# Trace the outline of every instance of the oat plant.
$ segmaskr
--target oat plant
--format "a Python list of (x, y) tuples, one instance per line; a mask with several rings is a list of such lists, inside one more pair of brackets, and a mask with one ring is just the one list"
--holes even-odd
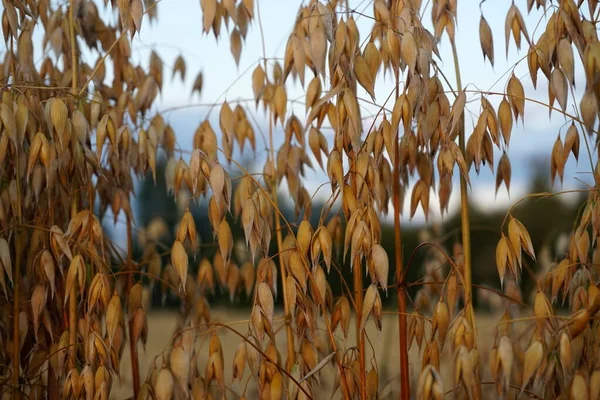
[[(120, 379), (130, 380), (134, 399), (290, 398), (309, 399), (325, 396), (347, 399), (408, 398), (600, 398), (600, 267), (600, 215), (597, 113), (600, 93), (600, 46), (597, 31), (600, 8), (597, 0), (507, 1), (504, 32), (492, 32), (486, 18), (486, 1), (478, 3), (481, 53), (492, 70), (499, 38), (523, 56), (501, 79), (504, 89), (497, 92), (474, 89), (461, 74), (460, 64), (476, 54), (458, 54), (458, 0), (438, 0), (304, 1), (289, 32), (283, 59), (269, 57), (267, 51), (241, 79), (253, 89), (253, 100), (213, 103), (218, 125), (208, 116), (198, 124), (192, 143), (178, 143), (177, 133), (154, 104), (169, 81), (168, 65), (155, 50), (144, 67), (131, 54), (149, 21), (158, 20), (156, 0), (100, 1), (3, 0), (0, 126), (0, 382), (2, 398), (107, 399)], [(521, 201), (515, 201), (505, 217), (495, 256), (501, 290), (486, 288), (504, 311), (489, 343), (478, 343), (473, 293), (469, 211), (470, 178), (487, 165), (495, 173), (496, 190), (511, 183), (510, 139), (531, 106), (560, 115), (567, 120), (550, 153), (552, 180), (563, 181), (566, 161), (573, 157), (587, 163), (594, 182), (582, 190), (588, 197), (569, 233), (567, 249), (539, 258), (527, 229), (512, 213)], [(403, 255), (401, 213), (407, 200), (411, 219), (419, 209), (428, 219), (432, 195), (438, 197), (441, 214), (447, 213), (455, 176), (460, 182), (461, 235), (450, 253), (433, 237), (415, 249), (432, 254), (419, 282), (407, 281), (413, 255)], [(239, 61), (250, 28), (262, 31), (261, 2), (253, 0), (199, 0), (198, 19), (207, 40), (228, 39), (234, 63)], [(185, 203), (172, 243), (163, 242), (164, 223), (136, 226), (131, 203), (136, 179), (150, 174), (156, 179), (158, 157), (167, 157), (166, 179), (174, 197)], [(140, 370), (139, 355), (151, 334), (144, 294), (149, 281), (181, 299), (180, 320), (174, 335), (145, 371)], [(396, 295), (399, 357), (390, 381), (383, 382), (367, 326), (385, 336), (383, 293)], [(210, 295), (218, 290), (250, 299), (252, 308), (243, 324), (223, 324), (211, 318)], [(306, 189), (307, 169), (322, 170), (331, 192), (315, 226), (309, 220), (313, 194)], [(199, 201), (207, 201), (214, 246), (200, 245), (192, 210)], [(233, 150), (258, 147), (263, 141), (267, 157), (260, 174), (247, 172)], [(109, 207), (116, 222), (126, 225), (126, 243), (113, 243), (103, 225)], [(295, 221), (284, 217), (276, 194), (285, 185), (298, 215)], [(382, 248), (381, 227), (391, 212), (394, 226), (394, 249)], [(340, 296), (333, 296), (329, 283), (350, 268), (354, 277)], [(240, 339), (233, 358), (226, 360), (221, 339), (225, 334)], [(171, 62), (172, 77), (186, 78), (186, 60), (181, 56)], [(535, 100), (525, 86), (547, 88), (548, 101)], [(525, 275), (535, 283), (531, 301), (519, 286)], [(537, 26), (527, 26), (522, 13), (542, 13)], [(287, 97), (292, 83), (303, 89), (301, 101)], [(241, 261), (233, 252), (241, 241), (250, 255)], [(517, 77), (513, 68), (526, 62), (529, 76)], [(202, 92), (204, 76), (199, 72), (191, 90)], [(455, 76), (445, 76), (439, 64), (454, 64)], [(439, 46), (450, 46), (452, 58), (441, 60)], [(369, 19), (370, 30), (359, 30), (356, 18)], [(141, 258), (134, 255), (135, 240), (144, 245)], [(243, 237), (234, 237), (232, 223), (243, 227)], [(268, 128), (263, 130), (255, 116), (265, 114)], [(131, 362), (126, 371), (120, 365), (126, 351)], [(283, 298), (284, 310), (275, 309), (276, 297)], [(531, 194), (541, 200), (561, 193)], [(408, 287), (419, 287), (416, 297), (408, 297)], [(284, 136), (276, 148), (274, 135), (281, 131)], [(374, 98), (378, 87), (388, 98)], [(299, 102), (306, 113), (294, 112)]]

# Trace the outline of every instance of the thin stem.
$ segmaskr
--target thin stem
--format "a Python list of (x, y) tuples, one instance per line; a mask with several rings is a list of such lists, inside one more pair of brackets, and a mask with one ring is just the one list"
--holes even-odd
[[(581, 123), (583, 122), (579, 117), (575, 115), (562, 110), (561, 108), (555, 107), (549, 104), (542, 101), (538, 100), (525, 96), (518, 96), (504, 92), (486, 91), (481, 90), (477, 90), (465, 89), (464, 92), (467, 93), (474, 93), (483, 95), (488, 96), (497, 96), (510, 97), (514, 99), (520, 99), (545, 107), (550, 110), (558, 112), (561, 115), (574, 121)], [(598, 133), (598, 130), (593, 130), (593, 133)], [(449, 91), (445, 91), (446, 94)]]
[(223, 327), (239, 337), (254, 348), (258, 353), (268, 361), (272, 363), (275, 367), (290, 379), (304, 394), (308, 399), (313, 399), (308, 392), (300, 383), (300, 382), (284, 369), (279, 367), (276, 361), (271, 358), (256, 345), (256, 344), (249, 340), (243, 335), (239, 332), (228, 325), (221, 323), (215, 322), (211, 325)]
[(72, 84), (72, 91), (74, 95), (77, 93), (77, 66), (76, 43), (76, 39), (74, 29), (74, 18), (73, 16), (74, 0), (70, 0), (69, 11), (69, 29), (71, 44), (71, 62)]
[[(399, 128), (394, 138), (393, 171), (392, 183), (394, 215), (394, 243), (395, 265), (395, 276), (397, 296), (399, 339), (399, 351), (400, 359), (399, 363), (400, 371), (400, 399), (405, 400), (410, 400), (410, 375), (408, 359), (408, 341), (406, 291), (406, 286), (405, 281), (406, 273), (403, 267), (403, 255), (400, 214), (401, 212), (400, 189), (400, 169)], [(400, 79), (398, 74), (396, 74), (396, 85), (395, 90), (396, 98), (400, 97)], [(395, 3), (391, 12), (394, 17), (394, 28), (396, 28), (398, 14), (398, 10)]]
[[(477, 284), (472, 284), (472, 287), (490, 292), (505, 300), (520, 306), (527, 306), (526, 304), (519, 300), (515, 298), (509, 296), (498, 290), (485, 286)], [(421, 281), (407, 284), (407, 287), (411, 287), (429, 285), (445, 285), (446, 281)], [(457, 282), (457, 284), (464, 287), (464, 284), (461, 282)]]
[(363, 287), (362, 276), (361, 261), (359, 256), (356, 256), (354, 264), (353, 274), (355, 295), (356, 315), (356, 323), (360, 371), (359, 381), (361, 393), (361, 399), (366, 399), (366, 367), (365, 344), (365, 337), (364, 332), (361, 328), (360, 324), (362, 319), (362, 314), (363, 312), (362, 307), (364, 294), (362, 289)]
[(396, 279), (396, 284), (398, 308), (399, 341), (400, 363), (400, 378), (401, 384), (400, 399), (405, 400), (410, 399), (410, 379), (409, 381), (407, 322), (406, 311), (406, 297), (405, 274), (403, 271), (403, 257), (400, 215), (401, 208), (400, 195), (400, 180), (399, 139), (399, 131), (395, 138), (394, 147), (393, 170), (393, 195), (394, 217), (394, 243)]
[[(286, 283), (287, 277), (287, 273), (283, 259), (282, 251), (283, 247), (283, 243), (281, 229), (281, 223), (278, 212), (274, 211), (277, 244), (278, 254), (284, 301), (285, 324), (286, 328), (287, 355), (286, 370), (290, 371), (294, 364), (296, 357), (294, 347), (294, 337), (291, 324), (292, 318), (290, 310), (290, 306), (287, 294), (287, 287)], [(275, 157), (273, 139), (273, 123), (271, 118), (269, 118), (269, 144), (271, 152), (271, 160), (275, 166)], [(273, 203), (277, 209), (278, 207), (277, 188), (276, 179), (273, 175), (271, 185)]]
[[(130, 351), (134, 397), (137, 400), (140, 389), (140, 382), (139, 363), (137, 351), (137, 343), (134, 336), (131, 334), (133, 319), (129, 325), (129, 331)], [(130, 213), (127, 212), (127, 270), (133, 270), (132, 256), (133, 254), (133, 246), (132, 223)], [(130, 293), (133, 283), (133, 273), (128, 275), (127, 282), (127, 293)]]
[(70, 369), (75, 368), (75, 362), (77, 354), (76, 342), (77, 336), (77, 332), (76, 328), (77, 324), (77, 282), (75, 282), (69, 294), (69, 356), (68, 361)]
[[(361, 328), (361, 324), (363, 312), (362, 308), (364, 295), (363, 290), (362, 274), (361, 261), (361, 257), (357, 255), (352, 261), (353, 271), (354, 300), (356, 315), (356, 333), (358, 349), (358, 355), (360, 368), (359, 375), (359, 383), (361, 399), (366, 399), (366, 370), (365, 341), (364, 332)], [(359, 200), (358, 186), (356, 177), (359, 175), (356, 170), (357, 154), (353, 152), (349, 154), (350, 168), (349, 172), (352, 177), (353, 192), (357, 198), (357, 204)]]
[(19, 149), (16, 149), (16, 160), (17, 204), (17, 234), (15, 237), (15, 266), (13, 272), (14, 291), (13, 304), (13, 382), (14, 388), (13, 395), (13, 399), (20, 399), (19, 383), (20, 371), (20, 336), (19, 325), (20, 303), (20, 280), (21, 262), (22, 244), (21, 240), (22, 236), (22, 191), (20, 181), (20, 174)]
[[(471, 254), (470, 221), (468, 203), (468, 194), (466, 177), (460, 173), (461, 207), (461, 217), (462, 239), (464, 270), (463, 274), (464, 284), (465, 304), (467, 311), (467, 315), (473, 329), (476, 334), (476, 327), (472, 302), (472, 284), (471, 277), (472, 273)], [(459, 60), (455, 42), (451, 39), (451, 44), (454, 63), (457, 87), (458, 92), (462, 90), (462, 86), (460, 73)], [(464, 113), (459, 124), (459, 147), (466, 160), (466, 145), (465, 132)]]
[(115, 40), (108, 49), (105, 54), (96, 65), (93, 71), (88, 77), (86, 81), (78, 93), (78, 96), (81, 96), (86, 90), (88, 84), (90, 83), (97, 72), (102, 66), (105, 60), (110, 54), (115, 47), (124, 35), (125, 35), (126, 31), (122, 31), (121, 33)]
[[(17, 221), (15, 241), (15, 267), (13, 271), (13, 290), (14, 294), (13, 299), (13, 346), (12, 350), (13, 364), (13, 373), (12, 377), (13, 389), (13, 399), (20, 399), (19, 381), (20, 371), (20, 342), (19, 319), (20, 310), (19, 306), (20, 298), (20, 276), (21, 262), (20, 258), (22, 245), (21, 242), (22, 216), (22, 195), (20, 177), (20, 162), (19, 158), (20, 152), (18, 147), (15, 147), (15, 161), (16, 175), (17, 197)], [(13, 82), (17, 79), (14, 60), (11, 64)], [(14, 55), (14, 46), (12, 38), (10, 41), (10, 52)]]
[[(74, 284), (71, 289), (69, 295), (69, 310), (68, 314), (69, 320), (68, 324), (69, 330), (69, 354), (68, 361), (69, 369), (75, 368), (76, 363), (75, 363), (77, 355), (77, 288), (77, 284)], [(71, 217), (73, 217), (77, 214), (78, 206), (78, 196), (73, 196), (71, 200)]]
[(513, 209), (519, 204), (524, 201), (530, 198), (539, 197), (543, 199), (553, 197), (560, 195), (571, 193), (589, 193), (598, 189), (593, 188), (588, 189), (578, 189), (566, 190), (558, 192), (545, 192), (533, 193), (526, 195), (522, 196), (522, 197), (512, 204), (510, 206), (506, 213), (501, 226), (502, 230), (505, 224), (508, 218), (511, 214)]
[[(73, 285), (69, 294), (69, 353), (68, 364), (70, 369), (75, 369), (77, 353), (77, 298), (76, 285)], [(76, 44), (76, 40), (74, 28), (74, 0), (70, 0), (69, 9), (69, 28), (71, 52), (71, 64), (72, 80), (71, 85), (73, 95), (77, 94), (77, 67)], [(77, 200), (78, 196), (74, 195), (72, 198), (72, 217), (77, 213)]]
[[(115, 47), (122, 38), (128, 31), (123, 29), (119, 35), (111, 45), (96, 65), (84, 84), (81, 88), (78, 93), (78, 98), (85, 92), (88, 85), (92, 80), (95, 75), (102, 66), (106, 59), (110, 54)], [(150, 11), (159, 4), (162, 0), (157, 0), (154, 2), (143, 11), (143, 16)], [(120, 80), (120, 76), (114, 76)], [(116, 66), (119, 67), (119, 65)]]

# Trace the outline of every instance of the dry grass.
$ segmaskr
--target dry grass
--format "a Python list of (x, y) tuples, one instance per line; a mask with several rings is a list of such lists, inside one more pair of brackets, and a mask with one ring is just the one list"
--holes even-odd
[[(399, 359), (398, 330), (397, 317), (387, 313), (383, 320), (383, 330), (380, 334), (370, 322), (365, 330), (373, 346), (367, 346), (368, 352), (367, 360), (371, 360), (374, 352), (374, 360), (382, 374), (380, 399), (395, 398), (399, 389), (397, 367)], [(149, 336), (145, 352), (139, 353), (141, 371), (149, 371), (153, 359), (160, 356), (168, 347), (177, 328), (180, 317), (177, 311), (162, 311), (152, 310), (148, 316)], [(488, 352), (492, 345), (496, 325), (500, 316), (480, 314), (478, 318), (478, 343), (482, 356), (482, 363), (488, 363)], [(121, 399), (129, 397), (132, 392), (130, 371), (131, 367), (128, 347), (121, 361), (122, 381), (115, 380), (110, 398)], [(243, 331), (248, 322), (246, 312), (223, 309), (212, 309), (214, 322), (223, 322)], [(223, 348), (224, 360), (232, 361), (241, 338), (225, 330), (220, 330), (219, 335)], [(316, 398), (326, 398), (330, 395), (335, 365), (329, 365), (324, 369), (320, 388), (315, 391)], [(452, 353), (447, 345), (442, 355), (441, 373), (445, 382), (452, 382)], [(421, 358), (416, 343), (413, 343), (409, 357), (411, 369), (418, 372), (421, 367)], [(285, 354), (286, 344), (284, 335), (277, 335), (277, 348), (281, 354)], [(199, 367), (202, 371), (207, 361), (207, 349), (206, 352), (200, 352)], [(240, 395), (244, 386), (237, 382), (231, 385), (231, 390)], [(350, 330), (348, 343), (355, 343), (356, 337), (354, 330)], [(226, 368), (226, 379), (229, 385), (232, 381), (231, 369)], [(341, 394), (338, 389), (335, 398), (340, 398)], [(244, 383), (249, 373), (246, 368)]]
[[(538, 11), (540, 25), (526, 27), (521, 2), (508, 4), (503, 33), (493, 32), (483, 16), (488, 6), (481, 1), (480, 39), (484, 57), (494, 64), (494, 43), (503, 35), (507, 52), (513, 41), (530, 76), (511, 67), (499, 80), (500, 92), (480, 90), (478, 82), (463, 82), (456, 45), (458, 0), (389, 0), (357, 1), (368, 14), (349, 10), (349, 0), (303, 1), (281, 57), (268, 58), (266, 50), (244, 77), (253, 90), (253, 100), (215, 100), (188, 146), (178, 143), (169, 110), (156, 110), (155, 102), (166, 82), (166, 64), (154, 49), (147, 64), (137, 64), (132, 46), (144, 20), (157, 18), (156, 0), (104, 1), (7, 1), (3, 1), (2, 24), (5, 45), (0, 70), (0, 375), (2, 398), (107, 399), (118, 371), (126, 378), (114, 396), (150, 400), (225, 398), (234, 394), (249, 398), (307, 400), (335, 391), (346, 400), (396, 397), (441, 400), (448, 393), (473, 400), (486, 396), (600, 399), (600, 259), (600, 143), (597, 126), (600, 97), (599, 1), (528, 0), (526, 12)], [(512, 213), (523, 198), (512, 204), (503, 222), (494, 260), (503, 289), (494, 293), (504, 311), (500, 325), (473, 310), (469, 182), (484, 166), (496, 171), (496, 188), (510, 189), (512, 172), (509, 151), (511, 136), (534, 104), (565, 117), (550, 156), (550, 176), (562, 182), (569, 158), (589, 160), (587, 200), (572, 224), (566, 249), (534, 244), (526, 227)], [(438, 196), (441, 213), (447, 212), (455, 178), (460, 181), (461, 236), (449, 251), (441, 246), (440, 230), (422, 241), (418, 251), (428, 252), (423, 266), (405, 260), (400, 212), (409, 201), (411, 219), (419, 209), (429, 217), (431, 192)], [(260, 2), (253, 0), (200, 0), (204, 33), (228, 38), (234, 62), (238, 64), (250, 25), (256, 23), (263, 38)], [(166, 184), (177, 200), (177, 225), (169, 227), (162, 218), (137, 227), (131, 202), (136, 176), (156, 176), (159, 156), (167, 156)], [(148, 315), (143, 302), (147, 278), (181, 300), (181, 312)], [(313, 167), (328, 175), (331, 193), (317, 223), (311, 224), (312, 194), (305, 188)], [(235, 296), (242, 291), (251, 301), (251, 312), (242, 315), (210, 308), (208, 292)], [(201, 244), (192, 210), (200, 199), (207, 200), (214, 254)], [(233, 157), (243, 147), (268, 156), (259, 173), (250, 173)], [(103, 226), (107, 209), (126, 226), (126, 245), (113, 243)], [(295, 221), (286, 220), (278, 205), (278, 190), (285, 185), (295, 207)], [(382, 214), (394, 214), (394, 248), (382, 248)], [(548, 90), (547, 103), (529, 97), (524, 79)], [(354, 275), (335, 299), (330, 283), (348, 269)], [(384, 313), (381, 296), (395, 290), (398, 302), (393, 313)], [(306, 89), (302, 100), (287, 98), (292, 79)], [(582, 98), (575, 91), (575, 64), (583, 67)], [(185, 81), (186, 61), (178, 56), (173, 73)], [(532, 297), (518, 286), (524, 275), (535, 283)], [(439, 60), (438, 45), (451, 45), (452, 60)], [(119, 22), (98, 11), (100, 4), (118, 10)], [(407, 283), (408, 268), (421, 268), (421, 279)], [(357, 17), (373, 21), (372, 29), (358, 30)], [(455, 77), (447, 77), (438, 66), (454, 64)], [(211, 331), (219, 319), (230, 325), (239, 318), (239, 325)], [(202, 92), (203, 72), (198, 73), (192, 91)], [(34, 26), (43, 29), (43, 43), (35, 43)], [(375, 101), (377, 84), (390, 93)], [(274, 309), (274, 297), (283, 297), (284, 310)], [(261, 108), (269, 128), (256, 123)], [(558, 316), (556, 305), (562, 301), (569, 311)], [(34, 46), (43, 56), (43, 62), (34, 61)], [(278, 128), (284, 131), (281, 143), (274, 144)], [(526, 196), (543, 198), (561, 193), (539, 193)], [(136, 240), (143, 253), (139, 258), (134, 250)], [(242, 387), (230, 379), (238, 372)], [(237, 242), (247, 249), (233, 252)], [(302, 114), (293, 108), (303, 101)], [(417, 287), (414, 299), (406, 291)], [(325, 130), (334, 134), (328, 143)]]

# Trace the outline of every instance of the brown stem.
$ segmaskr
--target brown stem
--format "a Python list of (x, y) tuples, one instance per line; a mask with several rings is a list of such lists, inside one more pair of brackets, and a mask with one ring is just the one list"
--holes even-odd
[(17, 206), (17, 234), (15, 237), (15, 266), (13, 272), (14, 291), (13, 304), (13, 382), (14, 391), (13, 392), (13, 399), (20, 399), (19, 381), (20, 373), (20, 336), (19, 325), (20, 303), (20, 281), (22, 245), (21, 241), (22, 233), (22, 212), (21, 208), (22, 200), (22, 194), (20, 182), (19, 153), (19, 149), (16, 149), (16, 158)]
[(361, 264), (360, 256), (355, 258), (353, 271), (356, 313), (356, 324), (360, 371), (360, 381), (361, 399), (366, 399), (366, 367), (365, 344), (365, 338), (364, 333), (361, 328), (363, 298), (364, 296), (362, 288), (363, 288)]
[(68, 361), (69, 369), (75, 368), (75, 362), (77, 354), (77, 329), (76, 331), (77, 323), (77, 299), (76, 284), (74, 284), (70, 291), (69, 296), (69, 354)]
[[(70, 369), (75, 368), (77, 352), (77, 294), (75, 285), (73, 285), (69, 294), (69, 353), (68, 364)], [(73, 13), (74, 5), (74, 0), (70, 0), (69, 9), (69, 27), (71, 54), (72, 91), (74, 95), (77, 93), (77, 67), (76, 44), (76, 40), (74, 28), (74, 17)], [(73, 217), (77, 212), (77, 201), (78, 195), (74, 195), (72, 199), (71, 209)]]
[[(362, 277), (361, 258), (357, 256), (352, 260), (353, 270), (354, 302), (356, 314), (356, 333), (360, 370), (359, 383), (361, 399), (366, 399), (366, 368), (365, 345), (365, 340), (364, 333), (361, 328), (363, 299), (364, 298)], [(352, 177), (352, 182), (353, 190), (358, 202), (358, 187), (356, 178), (358, 175), (356, 168), (357, 154), (353, 152), (349, 154), (350, 168), (350, 173)]]
[[(399, 338), (399, 354), (400, 358), (399, 362), (400, 372), (400, 399), (405, 400), (410, 399), (410, 375), (408, 359), (408, 338), (406, 304), (406, 286), (405, 284), (406, 272), (403, 267), (403, 251), (402, 244), (400, 215), (401, 211), (400, 190), (400, 169), (399, 144), (399, 129), (395, 135), (394, 144), (392, 188), (393, 194), (394, 220), (394, 243), (395, 265), (395, 276), (397, 296)], [(393, 3), (391, 9), (393, 17), (393, 27), (399, 29), (398, 7), (398, 3)], [(399, 74), (395, 73), (396, 82), (395, 93), (397, 99), (400, 95), (400, 81)]]
[(72, 84), (72, 89), (73, 95), (77, 95), (77, 66), (76, 43), (76, 39), (74, 29), (74, 15), (73, 17), (74, 0), (70, 0), (69, 11), (69, 26), (71, 46), (71, 62)]
[[(129, 325), (130, 356), (131, 360), (132, 375), (134, 396), (137, 400), (140, 389), (140, 382), (139, 363), (137, 351), (137, 343), (133, 335), (131, 335), (133, 319)], [(133, 270), (132, 257), (133, 253), (132, 222), (129, 210), (127, 210), (127, 270)], [(127, 282), (127, 293), (130, 292), (133, 285), (133, 273), (128, 275)]]
[(399, 153), (399, 134), (397, 134), (394, 145), (393, 186), (394, 226), (394, 241), (396, 280), (398, 310), (400, 367), (400, 381), (401, 385), (400, 396), (401, 400), (408, 400), (410, 396), (409, 366), (408, 362), (406, 302), (406, 294), (405, 275), (403, 272), (403, 257), (400, 216), (401, 207), (400, 200), (400, 176)]
[[(17, 191), (17, 225), (16, 229), (17, 233), (15, 237), (15, 267), (13, 271), (13, 344), (12, 352), (13, 370), (12, 380), (13, 386), (13, 399), (20, 399), (19, 381), (20, 369), (20, 342), (19, 319), (20, 307), (19, 309), (20, 295), (20, 275), (21, 263), (20, 259), (21, 251), (22, 208), (21, 210), (22, 196), (20, 181), (20, 162), (19, 157), (20, 153), (19, 148), (15, 148), (15, 160)], [(11, 68), (13, 83), (17, 81), (15, 63), (11, 61)], [(10, 40), (10, 49), (11, 55), (14, 55), (14, 47), (13, 40)]]
[[(69, 320), (68, 324), (69, 330), (69, 352), (68, 363), (69, 369), (75, 368), (77, 352), (77, 298), (76, 285), (73, 285), (69, 293), (69, 309), (68, 314)], [(78, 208), (78, 195), (73, 195), (71, 202), (71, 217), (73, 217), (77, 214)]]
[(115, 97), (119, 97), (122, 93), (123, 88), (122, 87), (122, 68), (121, 51), (118, 46), (115, 50), (115, 54), (113, 66), (114, 70), (114, 82), (113, 86), (115, 89)]

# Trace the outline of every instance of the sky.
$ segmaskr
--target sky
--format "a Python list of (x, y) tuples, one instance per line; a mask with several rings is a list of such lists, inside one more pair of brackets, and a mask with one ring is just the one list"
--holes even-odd
[[(262, 22), (262, 34), (257, 20), (251, 23), (248, 34), (244, 42), (239, 67), (230, 52), (228, 33), (223, 32), (217, 41), (212, 33), (204, 34), (202, 30), (202, 15), (199, 0), (163, 0), (158, 3), (158, 20), (151, 23), (145, 16), (141, 31), (132, 44), (133, 56), (147, 65), (151, 51), (155, 50), (164, 62), (164, 87), (155, 107), (174, 128), (181, 148), (191, 150), (193, 132), (204, 119), (210, 118), (213, 128), (218, 129), (218, 108), (211, 108), (210, 104), (226, 100), (233, 105), (238, 101), (252, 98), (251, 73), (263, 55), (263, 40), (267, 58), (282, 58), (299, 7), (308, 1), (288, 0), (255, 0), (256, 13), (260, 15)], [(547, 101), (547, 80), (540, 71), (538, 75), (538, 90), (534, 91), (532, 83), (528, 76), (526, 60), (519, 61), (526, 55), (527, 45), (525, 41), (519, 53), (511, 37), (507, 58), (505, 47), (504, 20), (511, 1), (488, 0), (481, 3), (475, 0), (459, 1), (456, 38), (463, 84), (467, 89), (503, 92), (512, 71), (520, 78), (528, 96), (541, 101)], [(510, 196), (503, 186), (495, 195), (495, 178), (486, 166), (479, 176), (472, 174), (472, 187), (470, 193), (477, 205), (488, 208), (505, 207), (526, 193), (526, 187), (531, 173), (530, 160), (539, 159), (549, 167), (550, 154), (554, 141), (559, 133), (563, 139), (569, 122), (555, 111), (550, 120), (546, 108), (527, 102), (525, 108), (525, 123), (514, 124), (509, 153), (513, 173)], [(582, 143), (579, 164), (570, 159), (566, 169), (563, 189), (583, 187), (579, 180), (590, 182), (590, 166), (582, 137)], [(488, 60), (484, 62), (479, 40), (479, 23), (481, 11), (490, 25), (494, 36), (495, 65), (493, 69)], [(436, 61), (454, 86), (455, 75), (449, 41), (445, 37), (438, 45), (442, 57)], [(530, 37), (538, 38), (541, 32), (533, 30), (541, 20), (541, 27), (545, 26), (545, 18), (541, 10), (527, 14), (526, 0), (515, 0), (528, 25)], [(267, 131), (268, 121), (262, 109), (256, 110), (251, 106), (256, 123), (255, 128), (258, 146), (255, 161), (265, 160), (261, 145), (260, 131)], [(574, 104), (579, 104), (585, 83), (580, 63), (576, 62), (576, 79), (575, 98), (569, 96), (569, 111), (574, 112)], [(310, 194), (328, 179), (315, 162), (316, 172), (308, 174), (305, 185)], [(171, 81), (173, 63), (178, 55), (184, 55), (187, 71), (185, 83), (178, 77)], [(377, 102), (382, 104), (393, 86), (393, 81), (382, 79), (380, 74), (375, 91)], [(350, 8), (372, 16), (373, 6), (369, 0), (350, 0)], [(354, 16), (363, 40), (370, 31), (374, 21), (359, 15)], [(459, 204), (458, 170), (454, 171), (453, 193), (450, 203), (450, 214)], [(303, 97), (303, 89), (289, 78), (286, 86), (289, 98)], [(411, 222), (408, 217), (409, 201), (405, 201), (404, 223), (421, 225), (424, 221), (423, 213), (419, 210)], [(191, 95), (191, 90), (198, 71), (203, 71), (204, 83), (202, 93)], [(467, 107), (476, 116), (480, 105), (479, 95), (470, 94)], [(432, 31), (430, 1), (424, 0), (424, 26)], [(436, 195), (432, 193), (430, 206), (433, 219), (440, 217)], [(288, 113), (293, 112), (301, 118), (305, 116), (304, 106), (288, 106)], [(467, 136), (473, 130), (474, 121), (467, 117), (466, 124)], [(501, 100), (501, 96), (489, 96), (489, 101), (496, 106)], [(102, 11), (115, 21), (118, 15), (109, 11)], [(89, 54), (89, 63), (93, 64), (99, 54)], [(281, 143), (281, 129), (275, 135), (276, 145)], [(494, 161), (500, 160), (501, 152), (495, 148)], [(376, 112), (375, 108), (365, 105), (364, 111)], [(562, 190), (558, 182), (553, 188)], [(99, 1), (100, 10), (104, 7)]]

